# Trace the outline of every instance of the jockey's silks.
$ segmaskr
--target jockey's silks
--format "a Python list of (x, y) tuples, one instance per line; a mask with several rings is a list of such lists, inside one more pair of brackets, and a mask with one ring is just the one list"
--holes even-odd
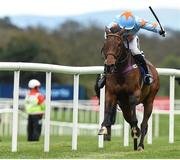
[[(135, 24), (133, 28), (133, 29), (128, 30), (128, 31), (123, 33), (123, 36), (127, 38), (128, 38), (128, 40), (134, 39), (133, 38), (136, 34), (137, 36), (138, 31), (141, 29), (143, 29), (157, 33), (159, 33), (160, 29), (158, 26), (159, 25), (155, 22), (153, 23), (143, 20), (145, 19), (138, 18), (140, 17), (135, 16)], [(119, 20), (120, 20), (117, 15), (116, 18), (106, 27), (110, 28), (118, 24), (119, 26)], [(120, 26), (119, 29), (121, 29)]]

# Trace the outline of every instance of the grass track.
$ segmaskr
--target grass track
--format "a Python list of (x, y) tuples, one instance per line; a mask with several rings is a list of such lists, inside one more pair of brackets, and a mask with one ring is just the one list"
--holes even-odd
[(131, 137), (130, 140), (130, 147), (123, 147), (123, 137), (112, 137), (112, 142), (105, 142), (103, 150), (98, 148), (98, 136), (78, 136), (78, 151), (71, 151), (71, 136), (51, 136), (50, 141), (50, 153), (44, 153), (44, 139), (42, 136), (40, 142), (27, 142), (25, 137), (18, 137), (18, 153), (11, 153), (11, 137), (1, 137), (0, 146), (0, 158), (6, 158), (10, 159), (19, 158), (29, 159), (38, 158), (47, 158), (56, 159), (61, 158), (59, 159), (67, 158), (65, 159), (71, 158), (71, 159), (75, 158), (84, 159), (113, 159), (142, 159), (147, 158), (147, 159), (151, 158), (162, 159), (176, 159), (176, 158), (180, 159), (180, 116), (178, 115), (175, 116), (175, 144), (168, 144), (168, 131), (169, 133), (168, 126), (169, 120), (167, 115), (160, 116), (160, 133), (159, 131), (160, 137), (158, 138), (153, 138), (153, 145), (148, 145), (145, 139), (145, 150), (142, 152), (133, 151), (133, 145)]
[(123, 147), (123, 143), (121, 137), (113, 137), (111, 142), (105, 142), (104, 149), (99, 149), (98, 146), (97, 137), (93, 136), (89, 137), (81, 136), (78, 137), (78, 151), (71, 151), (71, 136), (52, 136), (51, 138), (50, 153), (43, 153), (43, 138), (38, 142), (27, 142), (25, 137), (19, 137), (18, 148), (18, 153), (11, 153), (11, 143), (10, 138), (5, 138), (0, 143), (0, 158), (23, 158), (27, 159), (38, 158), (62, 158), (60, 159), (67, 158), (83, 158), (83, 159), (87, 158), (96, 159), (94, 158), (102, 159), (107, 158), (105, 159), (110, 159), (115, 158), (113, 159), (121, 158), (125, 159), (130, 158), (139, 158), (137, 159), (146, 158), (156, 158), (161, 159), (161, 158), (165, 159), (176, 158), (180, 158), (180, 137), (175, 139), (175, 144), (168, 144), (168, 137), (161, 137), (157, 139), (153, 139), (153, 144), (149, 145), (145, 144), (145, 151), (141, 152), (133, 151), (132, 140), (130, 142), (130, 147)]

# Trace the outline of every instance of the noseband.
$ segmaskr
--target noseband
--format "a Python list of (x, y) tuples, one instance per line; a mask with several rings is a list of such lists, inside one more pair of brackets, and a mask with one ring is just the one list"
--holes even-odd
[(121, 38), (121, 36), (117, 34), (110, 33), (105, 36), (107, 37), (111, 36)]
[[(117, 37), (121, 39), (121, 36), (117, 34), (110, 33), (106, 35), (107, 39), (109, 36), (116, 37)], [(115, 59), (119, 58), (112, 52), (109, 52), (108, 51), (107, 56), (110, 55), (112, 55)]]

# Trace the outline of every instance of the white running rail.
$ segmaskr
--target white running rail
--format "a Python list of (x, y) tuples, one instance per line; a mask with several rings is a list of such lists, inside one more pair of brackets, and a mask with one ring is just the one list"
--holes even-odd
[[(18, 101), (19, 91), (19, 85), (20, 71), (30, 71), (45, 72), (46, 74), (46, 102), (45, 123), (45, 137), (44, 150), (45, 152), (49, 152), (49, 146), (50, 136), (49, 132), (50, 118), (50, 106), (51, 104), (50, 97), (51, 89), (50, 91), (51, 85), (51, 73), (61, 73), (70, 74), (74, 75), (74, 89), (73, 110), (73, 124), (72, 145), (72, 150), (77, 150), (77, 131), (78, 121), (77, 123), (78, 115), (78, 95), (79, 76), (82, 74), (98, 74), (103, 73), (103, 66), (80, 67), (67, 66), (57, 65), (48, 64), (36, 63), (32, 63), (12, 62), (0, 62), (0, 71), (13, 71), (14, 73), (14, 82), (13, 103), (13, 115), (12, 148), (12, 152), (17, 152), (17, 141), (18, 111), (19, 99)], [(170, 101), (169, 122), (169, 143), (173, 143), (174, 141), (174, 102), (175, 80), (175, 76), (180, 76), (180, 70), (175, 69), (163, 68), (157, 68), (159, 75), (163, 75), (170, 76)], [(101, 144), (98, 146), (102, 147), (102, 137), (99, 136), (100, 140), (99, 141)], [(99, 108), (103, 109), (103, 106)], [(129, 127), (125, 127), (123, 128), (127, 128)], [(100, 97), (103, 98), (104, 100), (104, 97)], [(102, 102), (104, 101), (103, 99)]]

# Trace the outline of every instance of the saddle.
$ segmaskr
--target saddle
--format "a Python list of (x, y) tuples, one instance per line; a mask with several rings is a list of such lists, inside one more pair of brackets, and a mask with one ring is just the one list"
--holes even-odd
[[(137, 68), (139, 68), (142, 78), (143, 76), (142, 81), (142, 85), (145, 81), (145, 84), (150, 84), (152, 83), (153, 79), (151, 78), (150, 82), (147, 83), (147, 79), (146, 81), (147, 76), (153, 77), (150, 75), (152, 74), (147, 74), (147, 72), (150, 73), (150, 70), (148, 65), (147, 64), (151, 64), (150, 63), (150, 62), (146, 60), (145, 61), (143, 57), (141, 57), (143, 60), (143, 64), (142, 63), (141, 61), (133, 56), (132, 55), (130, 52), (129, 55), (127, 57), (127, 63), (125, 65), (121, 65), (121, 67), (118, 67), (121, 69), (118, 69), (118, 73), (122, 75), (124, 75), (133, 70)], [(137, 56), (141, 56), (143, 55), (139, 55)], [(145, 65), (146, 65), (147, 66), (143, 66)], [(145, 67), (146, 67), (146, 71), (145, 68)], [(147, 63), (145, 64), (144, 63)]]

